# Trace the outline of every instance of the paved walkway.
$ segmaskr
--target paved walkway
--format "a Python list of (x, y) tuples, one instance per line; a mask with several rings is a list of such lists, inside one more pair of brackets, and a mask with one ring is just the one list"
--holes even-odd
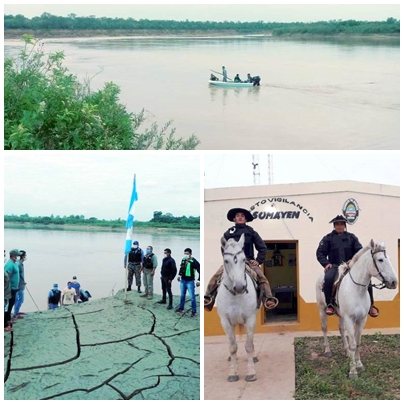
[[(256, 363), (257, 382), (246, 382), (244, 378), (247, 370), (247, 355), (244, 348), (245, 338), (244, 333), (238, 348), (239, 359), (238, 366), (240, 380), (236, 382), (227, 382), (227, 377), (231, 364), (227, 361), (228, 355), (228, 344), (226, 336), (204, 337), (204, 400), (264, 400), (294, 400), (295, 378), (294, 345), (294, 337), (322, 337), (322, 331), (316, 332), (303, 332), (256, 334), (254, 340), (255, 350), (260, 362)], [(372, 334), (379, 332), (386, 334), (400, 334), (398, 327), (391, 329), (378, 329), (364, 330), (364, 334)], [(339, 335), (339, 331), (330, 331), (329, 336)]]

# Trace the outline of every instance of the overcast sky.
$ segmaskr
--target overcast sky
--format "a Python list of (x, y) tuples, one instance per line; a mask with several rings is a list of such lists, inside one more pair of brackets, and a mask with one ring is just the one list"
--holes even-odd
[(87, 218), (110, 219), (127, 219), (129, 201), (132, 191), (133, 176), (136, 172), (138, 199), (135, 209), (135, 220), (147, 221), (151, 219), (154, 211), (160, 211), (178, 216), (199, 216), (200, 202), (200, 159), (191, 153), (143, 152), (116, 153), (111, 151), (94, 153), (86, 152), (4, 152), (4, 214), (28, 214), (32, 216), (67, 215), (83, 215)]
[[(375, 153), (317, 154), (309, 154), (302, 152), (295, 154), (274, 152), (273, 157), (273, 184), (280, 184), (340, 180), (351, 180), (400, 186), (400, 152), (388, 153), (379, 152)], [(205, 188), (215, 188), (245, 186), (254, 185), (252, 154), (206, 154), (204, 160)], [(261, 154), (259, 158), (260, 184), (265, 185), (269, 184), (268, 175), (268, 154)]]
[(291, 4), (279, 5), (258, 5), (254, 4), (244, 5), (229, 4), (199, 5), (125, 5), (121, 4), (115, 5), (103, 5), (99, 4), (94, 5), (73, 5), (58, 5), (54, 4), (28, 5), (9, 4), (5, 5), (5, 14), (21, 14), (27, 17), (38, 16), (45, 12), (60, 16), (66, 16), (71, 13), (77, 14), (78, 16), (115, 17), (141, 19), (196, 20), (227, 21), (277, 21), (282, 22), (305, 21), (313, 21), (338, 19), (375, 20), (384, 20), (389, 17), (400, 19), (400, 12), (399, 5), (392, 4), (380, 5), (359, 4), (352, 5), (348, 4), (328, 5), (295, 5)]

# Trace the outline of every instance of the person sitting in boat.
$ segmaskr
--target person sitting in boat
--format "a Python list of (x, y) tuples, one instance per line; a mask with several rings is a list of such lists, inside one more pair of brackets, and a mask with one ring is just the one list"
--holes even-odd
[(219, 81), (218, 77), (217, 77), (213, 74), (211, 74), (210, 79), (212, 81)]
[(234, 77), (234, 82), (237, 83), (241, 83), (242, 81), (239, 76), (239, 74), (236, 74), (235, 79)]
[(249, 83), (253, 83), (253, 79), (250, 74), (249, 72), (247, 75), (247, 80), (244, 82)]
[(252, 78), (253, 86), (260, 86), (260, 78), (259, 76), (255, 76)]

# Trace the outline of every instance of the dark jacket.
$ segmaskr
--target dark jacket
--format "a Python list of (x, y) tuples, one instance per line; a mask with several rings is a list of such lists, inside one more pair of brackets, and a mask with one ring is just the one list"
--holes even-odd
[(357, 252), (363, 248), (357, 237), (353, 233), (345, 232), (340, 235), (334, 230), (322, 238), (316, 252), (317, 259), (323, 267), (330, 263), (333, 265), (339, 265), (342, 263), (352, 259)]
[(170, 280), (174, 279), (177, 273), (177, 269), (175, 260), (171, 257), (164, 257), (162, 261), (161, 272), (161, 276)]
[(245, 237), (244, 248), (244, 252), (247, 260), (254, 260), (254, 245), (258, 253), (256, 260), (261, 265), (265, 260), (267, 248), (265, 243), (256, 231), (252, 227), (245, 225), (236, 224), (235, 226), (227, 230), (224, 234), (224, 237), (227, 241), (231, 238), (238, 242), (243, 233)]
[[(191, 281), (195, 280), (195, 271), (199, 272), (198, 273), (198, 282), (200, 279), (200, 263), (193, 257), (192, 256), (190, 260), (188, 260), (182, 259), (179, 272), (179, 276), (181, 276), (181, 279), (187, 281)], [(190, 276), (186, 276), (186, 271), (188, 263), (190, 264)]]

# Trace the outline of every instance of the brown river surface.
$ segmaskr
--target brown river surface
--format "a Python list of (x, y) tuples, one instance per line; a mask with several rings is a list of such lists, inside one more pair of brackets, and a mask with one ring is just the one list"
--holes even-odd
[[(46, 52), (64, 50), (68, 68), (81, 78), (96, 76), (91, 81), (93, 89), (99, 88), (106, 82), (113, 81), (121, 87), (121, 99), (130, 112), (137, 112), (144, 108), (147, 112), (149, 126), (154, 121), (161, 124), (173, 119), (179, 137), (187, 137), (193, 133), (202, 141), (198, 149), (272, 150), (351, 149), (399, 149), (400, 80), (399, 63), (400, 50), (399, 39), (282, 39), (240, 36), (213, 38), (139, 38), (77, 38), (44, 40)], [(262, 80), (260, 88), (211, 88), (208, 83), (211, 68), (220, 72), (222, 64), (226, 66), (230, 78), (239, 73), (242, 79), (249, 73), (260, 76)], [(15, 55), (22, 44), (16, 40), (5, 40), (5, 57)]]

